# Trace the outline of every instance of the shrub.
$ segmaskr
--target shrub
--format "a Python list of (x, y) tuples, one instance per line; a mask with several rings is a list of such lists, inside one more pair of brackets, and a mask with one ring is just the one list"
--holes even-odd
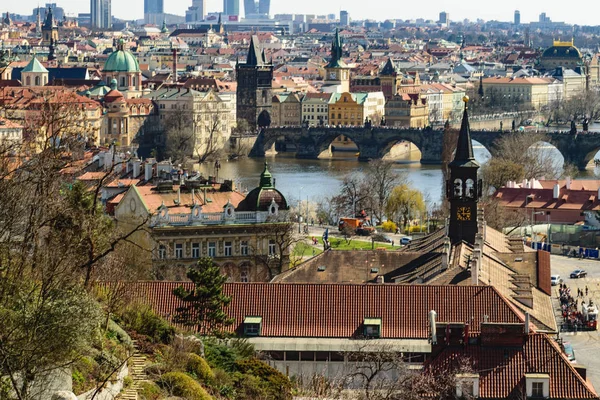
[(212, 398), (200, 384), (187, 374), (180, 372), (171, 372), (162, 376), (157, 383), (159, 386), (173, 395), (183, 397), (189, 400), (212, 400)]
[(108, 326), (108, 332), (114, 333), (114, 335), (119, 342), (132, 349), (133, 345), (133, 344), (130, 336), (116, 323), (112, 320), (110, 320)]
[(187, 372), (196, 376), (197, 379), (205, 383), (210, 384), (214, 381), (215, 377), (213, 372), (208, 364), (205, 359), (196, 354), (191, 353), (189, 356), (187, 364)]
[(386, 232), (390, 232), (392, 233), (396, 232), (397, 228), (397, 225), (393, 222), (391, 221), (387, 221), (382, 224), (382, 230)]
[(142, 382), (138, 390), (138, 395), (140, 396), (140, 400), (158, 400), (164, 397), (160, 388), (156, 383), (152, 382)]
[(93, 377), (95, 369), (98, 367), (98, 364), (92, 359), (88, 357), (80, 357), (72, 366), (72, 388), (74, 393), (79, 394), (84, 392), (92, 388), (95, 381)]
[(171, 342), (175, 333), (175, 329), (170, 326), (168, 322), (156, 314), (149, 306), (137, 304), (128, 308), (128, 309), (123, 312), (122, 319), (123, 324), (128, 330), (132, 330), (140, 334), (147, 336), (155, 343), (163, 343), (167, 344)]
[(125, 376), (123, 380), (123, 387), (126, 388), (130, 388), (133, 384), (133, 378), (130, 376)]
[(291, 383), (287, 377), (276, 369), (255, 358), (250, 358), (236, 362), (236, 369), (240, 372), (247, 375), (251, 375), (256, 377), (263, 381), (265, 390), (267, 391), (269, 399), (285, 400), (292, 399), (291, 388)]
[(205, 357), (210, 366), (214, 368), (219, 368), (228, 372), (234, 372), (236, 361), (240, 358), (239, 355), (235, 349), (229, 346), (224, 342), (213, 338), (204, 339), (205, 349)]

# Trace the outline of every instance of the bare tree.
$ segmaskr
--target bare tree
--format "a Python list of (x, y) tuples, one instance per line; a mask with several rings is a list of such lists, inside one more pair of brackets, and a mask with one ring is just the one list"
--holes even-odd
[(200, 126), (201, 133), (200, 137), (197, 138), (195, 148), (195, 153), (200, 164), (212, 158), (218, 158), (224, 147), (224, 143), (222, 142), (223, 129), (226, 125), (221, 120), (219, 115), (215, 113), (209, 115), (209, 120), (205, 123), (198, 121), (197, 124), (200, 125), (204, 124), (204, 129)]
[(369, 205), (369, 209), (371, 213), (377, 221), (383, 222), (387, 203), (394, 187), (407, 182), (406, 175), (398, 173), (394, 169), (394, 163), (382, 160), (372, 160), (369, 164), (365, 174), (365, 185), (370, 186), (369, 195), (367, 201)]
[(273, 218), (258, 229), (257, 237), (266, 239), (267, 243), (267, 249), (260, 245), (254, 246), (250, 249), (255, 264), (262, 266), (268, 271), (268, 279), (270, 280), (287, 269), (295, 267), (301, 260), (301, 257), (292, 255), (292, 250), (296, 244), (304, 240), (295, 234), (295, 225), (291, 222), (284, 220)]

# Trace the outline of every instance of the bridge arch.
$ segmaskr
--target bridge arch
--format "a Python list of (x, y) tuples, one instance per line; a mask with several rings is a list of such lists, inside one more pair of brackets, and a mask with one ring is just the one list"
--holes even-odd
[(554, 143), (551, 141), (539, 141), (532, 144), (525, 150), (529, 156), (537, 158), (538, 161), (537, 166), (545, 171), (541, 171), (543, 172), (529, 171), (526, 169), (534, 167), (534, 165), (524, 166), (528, 176), (539, 175), (542, 173), (556, 176), (546, 176), (547, 179), (552, 179), (560, 174), (568, 161)]

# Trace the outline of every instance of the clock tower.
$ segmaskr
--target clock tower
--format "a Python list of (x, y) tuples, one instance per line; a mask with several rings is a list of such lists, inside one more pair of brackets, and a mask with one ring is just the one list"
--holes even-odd
[(446, 185), (446, 194), (450, 204), (450, 216), (449, 235), (451, 242), (455, 244), (464, 241), (472, 245), (475, 243), (475, 237), (478, 231), (477, 220), (477, 210), (478, 202), (481, 197), (482, 183), (478, 178), (478, 170), (480, 166), (475, 159), (472, 146), (468, 116), (468, 103), (469, 99), (466, 95), (463, 99), (465, 107), (454, 160), (449, 165), (450, 177)]
[(350, 92), (350, 69), (346, 63), (342, 60), (342, 44), (337, 27), (332, 45), (331, 60), (325, 68), (326, 73), (325, 80), (325, 86), (334, 87), (339, 88), (336, 91), (341, 93)]

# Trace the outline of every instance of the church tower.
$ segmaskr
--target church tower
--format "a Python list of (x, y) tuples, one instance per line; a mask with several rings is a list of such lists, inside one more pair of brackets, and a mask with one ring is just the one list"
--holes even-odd
[(466, 95), (463, 100), (465, 104), (464, 112), (454, 160), (449, 164), (450, 176), (446, 186), (447, 197), (450, 204), (450, 214), (449, 237), (453, 244), (463, 241), (473, 245), (478, 231), (477, 220), (478, 202), (481, 197), (482, 183), (478, 178), (478, 170), (480, 166), (475, 159), (472, 146), (468, 116), (468, 103), (469, 99)]
[(271, 125), (272, 103), (272, 95), (273, 64), (267, 62), (264, 51), (261, 51), (258, 36), (252, 35), (250, 43), (246, 64), (236, 64), (237, 90), (237, 117), (238, 121), (246, 121), (251, 129), (258, 127), (267, 127)]
[(46, 18), (44, 23), (42, 27), (42, 46), (49, 46), (52, 42), (56, 43), (59, 38), (57, 24), (56, 26), (53, 16), (52, 9), (53, 8), (49, 7), (46, 14)]
[(329, 63), (325, 68), (326, 72), (324, 86), (335, 87), (339, 88), (336, 91), (341, 93), (350, 92), (350, 69), (342, 58), (342, 44), (339, 33), (339, 30), (336, 28), (335, 36), (332, 44), (331, 59)]

